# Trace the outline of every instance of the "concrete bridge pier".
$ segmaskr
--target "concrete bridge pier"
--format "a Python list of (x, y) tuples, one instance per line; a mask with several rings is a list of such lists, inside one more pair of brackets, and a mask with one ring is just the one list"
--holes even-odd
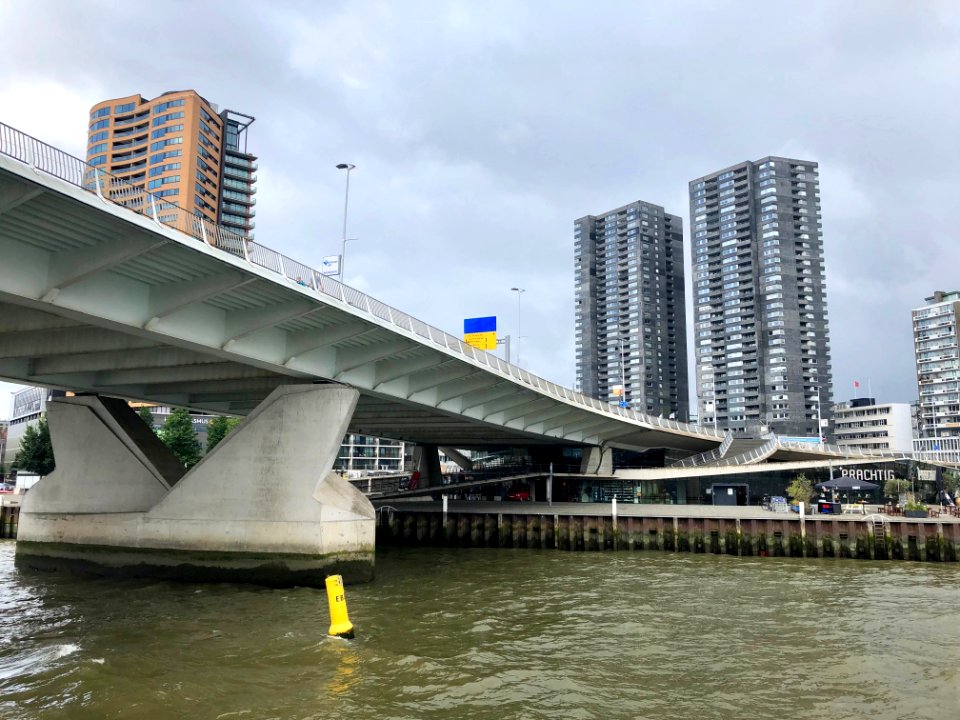
[(427, 487), (442, 486), (442, 472), (439, 459), (439, 447), (435, 444), (421, 444), (414, 447), (413, 452), (413, 459), (414, 469), (420, 473), (419, 488)]
[(613, 474), (613, 452), (611, 447), (599, 447), (595, 446), (593, 447), (584, 448), (581, 463), (581, 473), (586, 474), (603, 475), (608, 476)]
[(91, 395), (53, 401), (47, 408), (57, 468), (27, 493), (21, 512), (17, 550), (17, 565), (47, 568), (77, 568), (105, 574), (152, 576), (192, 580), (221, 580), (280, 585), (323, 585), (326, 575), (340, 572), (349, 583), (373, 578), (375, 511), (366, 497), (331, 470), (357, 402), (358, 391), (338, 385), (289, 385), (276, 388), (225, 440), (188, 472), (123, 401)]

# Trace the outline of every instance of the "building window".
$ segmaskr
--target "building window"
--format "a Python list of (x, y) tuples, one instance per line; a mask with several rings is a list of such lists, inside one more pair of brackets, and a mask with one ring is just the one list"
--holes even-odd
[(154, 126), (161, 125), (171, 120), (185, 117), (183, 111), (178, 112), (170, 113), (153, 119), (152, 124)]
[(158, 114), (172, 107), (179, 107), (184, 105), (184, 99), (178, 99), (161, 103), (154, 108), (154, 113)]

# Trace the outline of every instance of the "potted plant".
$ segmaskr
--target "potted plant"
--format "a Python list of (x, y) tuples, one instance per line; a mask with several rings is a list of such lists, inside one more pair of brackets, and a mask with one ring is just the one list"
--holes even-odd
[(903, 516), (911, 518), (924, 518), (928, 517), (928, 506), (912, 497), (904, 506)]
[(813, 486), (811, 481), (802, 472), (797, 474), (786, 489), (786, 492), (791, 501), (791, 505), (795, 507), (802, 503), (809, 507), (813, 492)]
[(903, 499), (903, 495), (910, 489), (910, 484), (906, 479), (891, 478), (886, 481), (884, 485), (884, 495), (891, 500), (894, 505)]

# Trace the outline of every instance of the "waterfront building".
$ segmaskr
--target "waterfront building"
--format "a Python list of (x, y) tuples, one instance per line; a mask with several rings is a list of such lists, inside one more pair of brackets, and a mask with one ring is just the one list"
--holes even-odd
[(576, 388), (588, 396), (623, 405), (643, 413), (686, 420), (688, 412), (688, 396), (682, 219), (653, 204), (637, 201), (596, 216), (591, 214), (574, 221)]
[[(101, 181), (100, 192), (115, 195), (118, 202), (149, 213), (156, 211), (161, 222), (173, 222), (173, 213), (162, 204), (170, 201), (191, 213), (221, 224), (236, 234), (253, 238), (255, 208), (256, 157), (247, 152), (246, 131), (255, 118), (230, 110), (221, 110), (193, 90), (167, 92), (151, 100), (135, 95), (105, 100), (94, 105), (90, 112), (86, 158), (88, 163), (126, 181), (138, 192), (132, 193), (126, 185), (121, 191), (110, 183)], [(89, 175), (84, 182), (95, 185), (96, 179)]]
[(47, 402), (52, 398), (66, 396), (66, 392), (40, 387), (27, 387), (13, 394), (13, 407), (6, 434), (5, 453), (5, 467), (9, 468), (14, 461), (20, 449), (21, 440), (28, 427), (37, 423), (46, 413)]
[[(129, 402), (130, 406), (136, 411), (143, 407), (147, 407), (151, 413), (152, 421), (152, 427), (156, 433), (163, 428), (168, 418), (175, 408), (168, 406), (157, 406), (140, 402)], [(207, 438), (207, 432), (210, 421), (219, 416), (212, 414), (208, 414), (190, 411), (190, 416), (193, 429), (203, 451), (206, 452)]]
[(7, 466), (6, 457), (6, 448), (9, 425), (9, 420), (0, 420), (0, 480), (2, 480), (5, 476)]
[(926, 305), (912, 311), (912, 319), (918, 386), (918, 436), (914, 446), (915, 451), (945, 460), (960, 460), (960, 338), (958, 332), (960, 313), (960, 291), (938, 291), (926, 299)]
[[(405, 460), (409, 463), (412, 447), (400, 441), (353, 434), (347, 434), (344, 438), (335, 468), (339, 470), (360, 474), (372, 471), (403, 472)], [(207, 445), (207, 435), (210, 421), (217, 417), (216, 415), (191, 412), (191, 419), (197, 439), (205, 452)], [(169, 406), (157, 406), (139, 402), (130, 402), (135, 411), (148, 406), (153, 420), (152, 426), (155, 431), (161, 430), (173, 409)]]
[(742, 162), (689, 182), (692, 251), (696, 384), (701, 422), (745, 435), (821, 436), (832, 416), (832, 387), (818, 171), (816, 162), (770, 156), (755, 162)]
[(335, 469), (344, 471), (351, 475), (359, 475), (371, 472), (403, 472), (412, 462), (412, 446), (402, 441), (348, 433), (344, 438), (338, 458), (334, 466)]
[(913, 422), (912, 409), (910, 403), (876, 403), (874, 398), (865, 397), (852, 399), (847, 402), (834, 404), (834, 424), (833, 433), (834, 443), (844, 449), (857, 449), (867, 451), (888, 451), (911, 452), (913, 448)]

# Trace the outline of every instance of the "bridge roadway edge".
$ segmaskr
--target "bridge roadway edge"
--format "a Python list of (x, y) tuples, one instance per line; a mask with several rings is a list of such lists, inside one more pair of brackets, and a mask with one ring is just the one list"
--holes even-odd
[[(0, 263), (0, 302), (75, 321), (86, 330), (103, 329), (126, 336), (135, 344), (154, 341), (162, 350), (185, 349), (221, 361), (232, 376), (215, 391), (177, 380), (184, 363), (167, 368), (161, 379), (139, 381), (127, 373), (81, 371), (61, 361), (54, 372), (35, 372), (27, 354), (0, 355), (0, 375), (12, 381), (241, 415), (265, 396), (259, 384), (329, 379), (359, 388), (362, 395), (352, 432), (429, 443), (443, 442), (463, 447), (511, 442), (527, 445), (565, 443), (581, 447), (602, 444), (613, 436), (617, 446), (634, 449), (675, 445), (693, 453), (714, 447), (720, 440), (702, 429), (611, 409), (463, 345), (459, 340), (327, 278), (320, 289), (307, 287), (282, 270), (250, 258), (267, 252), (280, 263), (280, 256), (257, 244), (246, 260), (229, 250), (211, 245), (90, 192), (54, 163), (47, 171), (29, 165), (17, 152), (0, 156), (0, 181), (23, 193), (24, 202), (0, 209), (0, 222), (12, 230), (1, 234), (7, 267)], [(170, 263), (191, 268), (209, 296), (193, 298), (186, 309), (157, 300), (154, 296), (178, 288)], [(225, 295), (261, 310), (296, 315), (295, 327), (247, 322), (250, 307), (221, 307), (212, 300)], [(412, 407), (432, 421), (409, 428), (420, 435), (406, 437), (376, 410)], [(63, 267), (61, 249), (87, 263), (81, 268)], [(356, 330), (336, 340), (324, 337), (327, 328)], [(121, 302), (102, 302), (109, 290), (131, 294)], [(438, 367), (447, 371), (440, 389), (430, 376)], [(249, 378), (239, 371), (254, 368), (272, 376)], [(376, 345), (396, 345), (390, 354), (377, 355)], [(73, 223), (85, 229), (81, 243), (75, 235)], [(274, 305), (256, 305), (266, 292)], [(516, 393), (521, 404), (503, 396), (504, 390)], [(235, 272), (239, 290), (227, 287)], [(149, 284), (142, 279), (148, 267), (152, 271)], [(56, 353), (73, 358), (59, 346)], [(412, 368), (398, 373), (404, 362)]]
[(59, 467), (29, 491), (21, 509), (16, 553), (18, 566), (43, 569), (70, 568), (105, 574), (200, 580), (253, 582), (261, 584), (323, 586), (327, 574), (340, 573), (348, 583), (373, 579), (375, 532), (374, 508), (364, 495), (330, 470), (357, 401), (358, 391), (333, 384), (278, 387), (219, 445), (179, 479), (165, 475), (155, 467), (156, 447), (148, 453), (136, 453), (137, 439), (124, 432), (122, 423), (109, 423), (110, 410), (101, 398), (86, 396), (58, 400), (50, 403), (51, 435)]

